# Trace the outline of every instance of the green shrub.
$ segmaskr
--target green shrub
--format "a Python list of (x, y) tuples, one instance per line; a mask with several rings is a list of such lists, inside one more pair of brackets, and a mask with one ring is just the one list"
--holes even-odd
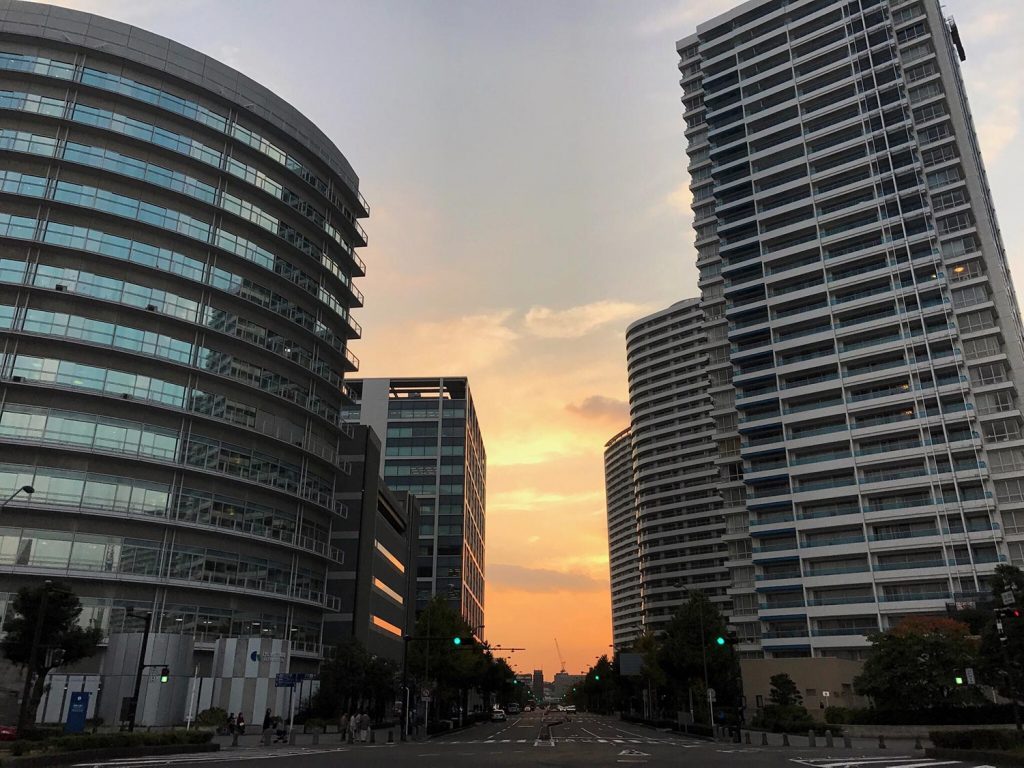
[(959, 731), (933, 731), (929, 733), (929, 738), (936, 747), (954, 749), (995, 750), (1006, 751), (1024, 747), (1024, 737), (1014, 731), (990, 729), (979, 729)]
[(220, 728), (227, 725), (228, 712), (222, 708), (214, 707), (199, 713), (196, 718), (196, 724), (202, 726), (210, 726)]
[(803, 705), (769, 705), (753, 719), (751, 725), (756, 728), (761, 728), (775, 732), (794, 733), (804, 733), (816, 727), (816, 722)]
[(175, 731), (144, 733), (132, 733), (124, 732), (105, 734), (89, 734), (60, 736), (40, 741), (19, 740), (12, 743), (11, 750), (14, 755), (22, 755), (33, 751), (51, 753), (61, 753), (92, 749), (140, 746), (153, 746), (206, 744), (212, 739), (213, 732), (196, 730), (194, 731)]
[(847, 724), (851, 722), (852, 714), (850, 708), (835, 706), (829, 706), (824, 711), (824, 718), (826, 723), (833, 724)]

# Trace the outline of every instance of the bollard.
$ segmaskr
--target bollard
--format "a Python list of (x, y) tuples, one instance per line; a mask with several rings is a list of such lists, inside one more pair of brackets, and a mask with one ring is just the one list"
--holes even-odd
[(782, 738), (782, 746), (790, 746), (789, 737), (788, 733), (783, 733)]
[(834, 747), (834, 741), (833, 734), (831, 730), (826, 730), (826, 747), (830, 749)]
[(812, 748), (816, 746), (816, 735), (814, 729), (809, 729), (808, 734), (808, 742), (809, 740), (808, 746)]
[(750, 732), (748, 731), (744, 733), (744, 743), (749, 745), (750, 743), (751, 745), (751, 739)]
[(371, 727), (370, 732), (369, 743), (374, 744), (376, 743), (375, 736), (375, 732)]
[(389, 729), (388, 734), (387, 743), (389, 744), (393, 744), (394, 742), (394, 733), (392, 729)]
[(915, 739), (914, 750), (923, 750), (922, 740), (920, 736), (916, 736)]
[(312, 740), (312, 745), (319, 745), (320, 730), (316, 727), (313, 731)]
[(843, 736), (843, 746), (848, 749), (852, 748), (852, 744), (851, 737), (845, 733)]
[(886, 748), (885, 739), (884, 735), (880, 734), (878, 737), (878, 748), (880, 749), (884, 749)]
[(768, 741), (767, 733), (766, 732), (762, 732), (761, 741), (761, 745), (764, 746), (768, 746), (769, 742)]
[(232, 739), (231, 746), (233, 747), (237, 747), (238, 745), (238, 739), (239, 735), (237, 731), (235, 731), (232, 735)]
[(263, 732), (263, 738), (262, 740), (263, 744), (269, 746), (271, 743), (271, 731), (272, 730), (268, 729)]
[(353, 731), (350, 730), (348, 733), (348, 744), (354, 744), (354, 738)]
[(294, 745), (295, 743), (296, 734), (294, 729), (289, 729), (288, 741), (289, 745)]

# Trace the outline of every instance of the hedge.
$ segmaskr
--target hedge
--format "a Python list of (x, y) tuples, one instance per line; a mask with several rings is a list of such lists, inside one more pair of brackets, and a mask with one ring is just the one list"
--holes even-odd
[(970, 750), (987, 750), (1008, 751), (1019, 748), (1024, 748), (1024, 735), (1015, 731), (990, 729), (978, 729), (959, 731), (929, 731), (929, 738), (936, 747), (949, 749)]
[(980, 706), (887, 711), (868, 708), (856, 708), (830, 707), (825, 710), (825, 720), (829, 723), (864, 725), (975, 725), (1009, 724), (1014, 722), (1012, 704), (989, 704)]
[(41, 751), (52, 753), (74, 752), (84, 750), (144, 746), (200, 745), (209, 743), (213, 736), (213, 732), (198, 730), (148, 733), (130, 733), (126, 732), (105, 734), (70, 735), (52, 738), (42, 741), (17, 740), (10, 744), (11, 753), (16, 756)]

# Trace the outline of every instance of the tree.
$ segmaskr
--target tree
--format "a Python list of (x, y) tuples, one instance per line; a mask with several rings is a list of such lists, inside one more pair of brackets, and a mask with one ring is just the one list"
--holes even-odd
[[(27, 700), (23, 701), (23, 708), (28, 722), (32, 722), (45, 688), (45, 676), (54, 668), (73, 664), (94, 654), (103, 636), (99, 628), (82, 628), (78, 623), (82, 608), (79, 600), (67, 585), (46, 583), (35, 587), (24, 587), (17, 592), (3, 625), (4, 637), (0, 644), (0, 651), (11, 662), (22, 667), (33, 682), (29, 684)], [(23, 728), (29, 723), (19, 723)]]
[(788, 674), (784, 673), (780, 673), (772, 676), (770, 679), (770, 688), (769, 699), (771, 704), (779, 706), (798, 706), (802, 705), (802, 697), (796, 684)]
[(311, 703), (311, 712), (319, 717), (333, 719), (342, 713), (364, 708), (370, 709), (378, 719), (383, 715), (387, 704), (394, 699), (398, 666), (394, 660), (369, 654), (361, 642), (351, 637), (337, 645), (334, 656), (323, 664), (320, 673), (320, 686)]
[[(1024, 617), (1005, 616), (1002, 620), (1005, 641), (1000, 639), (994, 616), (990, 610), (988, 622), (981, 632), (981, 640), (979, 664), (982, 675), (987, 682), (996, 688), (999, 694), (1006, 698), (1019, 700), (1024, 699)], [(1007, 590), (1013, 590), (1018, 606), (1024, 607), (1024, 571), (1014, 566), (1002, 564), (997, 567), (990, 583), (996, 606), (1003, 607), (1001, 596)]]
[(740, 690), (740, 674), (738, 660), (731, 644), (720, 646), (715, 642), (718, 636), (727, 636), (726, 622), (716, 605), (701, 591), (690, 591), (687, 600), (677, 611), (665, 628), (658, 658), (667, 682), (668, 694), (663, 701), (666, 707), (676, 709), (688, 708), (691, 692), (700, 722), (706, 722), (706, 686), (716, 690), (716, 705), (723, 709), (738, 706)]
[(769, 703), (753, 720), (755, 726), (778, 732), (803, 732), (814, 725), (814, 720), (803, 705), (802, 697), (796, 684), (788, 674), (781, 673), (771, 676), (770, 683)]
[(853, 680), (856, 693), (872, 698), (875, 708), (882, 710), (916, 710), (969, 704), (980, 695), (974, 687), (956, 684), (956, 676), (977, 663), (976, 643), (970, 638), (968, 626), (952, 619), (932, 617), (910, 617), (888, 631), (868, 636), (872, 646), (861, 675)]

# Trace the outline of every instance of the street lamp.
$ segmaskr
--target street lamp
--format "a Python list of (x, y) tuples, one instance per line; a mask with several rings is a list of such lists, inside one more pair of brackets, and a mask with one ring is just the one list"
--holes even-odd
[(24, 492), (26, 494), (30, 496), (36, 491), (32, 485), (25, 485), (18, 488), (4, 501), (0, 505), (0, 510), (1, 510), (20, 493)]

